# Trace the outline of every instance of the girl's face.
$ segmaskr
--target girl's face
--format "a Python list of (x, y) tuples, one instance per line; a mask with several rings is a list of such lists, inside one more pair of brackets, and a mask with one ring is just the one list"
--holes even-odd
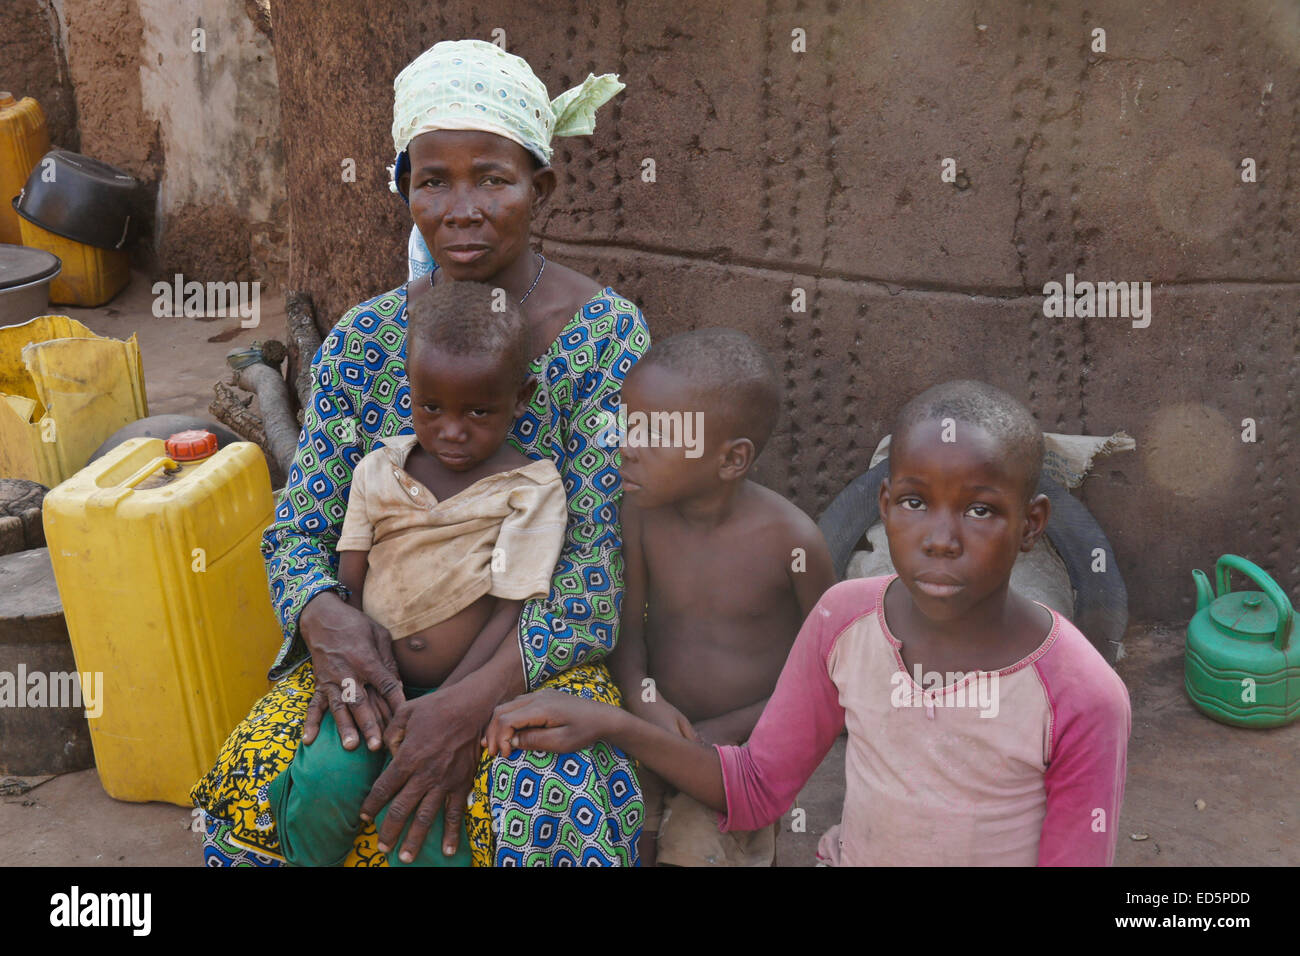
[(451, 281), (488, 281), (527, 253), (531, 221), (554, 189), (555, 175), (550, 166), (535, 170), (531, 154), (520, 145), (499, 135), (478, 131), (439, 130), (418, 135), (409, 146), (411, 169), (408, 180), (404, 175), (412, 216), (437, 264)]
[(943, 423), (935, 420), (915, 424), (905, 436), (898, 436), (891, 451), (890, 476), (880, 487), (880, 509), (892, 560), (917, 609), (932, 621), (954, 622), (991, 597), (1005, 592), (1017, 555), (1030, 550), (1046, 526), (1046, 498), (1040, 495), (1027, 501), (1024, 475), (1008, 460), (996, 439), (979, 426), (956, 421), (952, 441), (945, 441)]
[(419, 445), (452, 472), (468, 471), (491, 457), (505, 441), (517, 417), (523, 413), (534, 386), (532, 379), (520, 384), (506, 367), (504, 356), (461, 356), (448, 354), (431, 345), (420, 343), (408, 357), (407, 372), (413, 403), (412, 421)]

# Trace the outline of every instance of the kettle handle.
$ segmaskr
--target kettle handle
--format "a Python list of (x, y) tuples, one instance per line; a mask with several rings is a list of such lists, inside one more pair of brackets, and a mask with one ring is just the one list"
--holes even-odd
[(1229, 577), (1229, 570), (1235, 570), (1243, 574), (1256, 584), (1273, 603), (1278, 612), (1278, 624), (1274, 639), (1274, 645), (1280, 652), (1288, 648), (1294, 610), (1285, 592), (1265, 571), (1250, 561), (1236, 555), (1227, 554), (1220, 557), (1216, 564), (1217, 595), (1222, 596), (1231, 592)]

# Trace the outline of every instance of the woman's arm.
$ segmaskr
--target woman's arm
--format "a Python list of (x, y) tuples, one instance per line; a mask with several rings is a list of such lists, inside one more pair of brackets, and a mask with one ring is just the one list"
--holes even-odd
[(262, 537), (261, 549), (266, 562), (274, 609), (281, 622), (285, 640), (271, 670), (271, 680), (280, 678), (310, 654), (299, 632), (299, 620), (306, 605), (322, 592), (341, 591), (333, 560), (347, 505), (353, 470), (365, 453), (357, 411), (343, 388), (337, 355), (343, 351), (343, 338), (360, 334), (351, 329), (351, 319), (364, 307), (358, 306), (345, 315), (312, 360), (312, 400), (303, 410), (303, 426), (285, 487), (278, 496), (272, 522)]
[(601, 439), (618, 417), (624, 375), (649, 347), (650, 335), (639, 309), (625, 298), (604, 296), (605, 311), (589, 315), (582, 327), (585, 337), (581, 348), (564, 354), (569, 367), (565, 380), (549, 384), (553, 401), (563, 388), (571, 391), (560, 399), (562, 458), (555, 463), (566, 484), (568, 516), (564, 547), (547, 598), (527, 601), (520, 618), (519, 639), (526, 685), (535, 688), (557, 673), (605, 655), (616, 645), (623, 594), (623, 566), (619, 517), (618, 442)]

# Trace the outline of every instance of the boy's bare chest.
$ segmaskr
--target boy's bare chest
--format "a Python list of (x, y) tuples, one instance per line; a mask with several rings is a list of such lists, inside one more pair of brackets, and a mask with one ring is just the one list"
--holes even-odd
[(643, 552), (646, 562), (652, 608), (658, 604), (661, 617), (687, 614), (710, 617), (751, 617), (768, 615), (792, 601), (786, 556), (769, 541), (747, 533), (698, 535), (689, 533), (669, 521), (656, 525), (652, 520), (643, 531)]

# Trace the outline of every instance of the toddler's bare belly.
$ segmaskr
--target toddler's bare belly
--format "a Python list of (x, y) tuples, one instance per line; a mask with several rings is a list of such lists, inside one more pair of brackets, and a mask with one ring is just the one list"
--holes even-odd
[(425, 688), (441, 685), (464, 657), (491, 615), (496, 599), (486, 595), (450, 618), (393, 642), (393, 649), (400, 676), (405, 684)]

